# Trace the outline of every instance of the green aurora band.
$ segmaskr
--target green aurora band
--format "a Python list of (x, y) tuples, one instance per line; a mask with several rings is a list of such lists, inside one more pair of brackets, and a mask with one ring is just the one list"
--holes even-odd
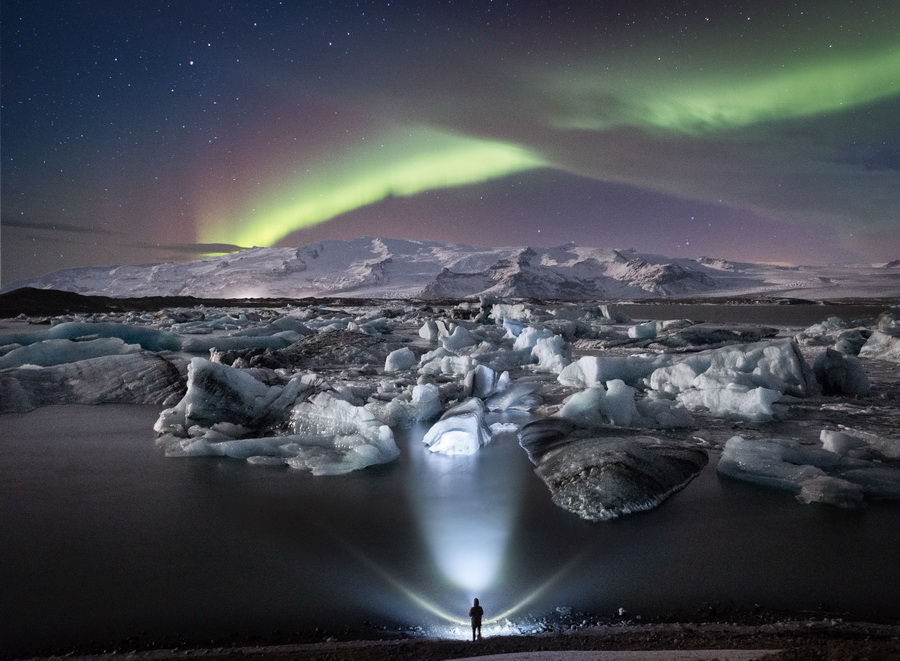
[(272, 245), (292, 232), (326, 221), (339, 215), (393, 196), (410, 196), (429, 190), (468, 185), (547, 165), (535, 153), (514, 145), (453, 135), (433, 130), (419, 129), (369, 142), (378, 145), (357, 151), (351, 157), (331, 163), (328, 167), (292, 182), (286, 182), (278, 188), (287, 191), (285, 201), (250, 205), (264, 210), (238, 219), (238, 223), (223, 227), (223, 217), (208, 218), (201, 224), (203, 241), (227, 237), (229, 242), (239, 245)]
[[(544, 79), (537, 87), (556, 102), (556, 116), (537, 120), (547, 130), (541, 138), (552, 141), (554, 132), (574, 130), (600, 132), (628, 125), (657, 135), (709, 136), (755, 125), (845, 111), (900, 94), (900, 48), (892, 44), (867, 53), (830, 58), (824, 61), (794, 62), (792, 67), (766, 67), (766, 71), (707, 73), (693, 81), (677, 72), (667, 77), (646, 73), (642, 76), (594, 74), (595, 67), (581, 67), (577, 72)], [(574, 172), (560, 156), (554, 162), (526, 144), (536, 136), (524, 136), (519, 143), (470, 137), (424, 126), (394, 129), (345, 151), (345, 156), (315, 163), (312, 169), (270, 186), (264, 197), (225, 208), (206, 207), (198, 221), (199, 242), (271, 246), (291, 233), (393, 196), (410, 196), (430, 190), (470, 185), (541, 167)]]
[[(686, 134), (696, 134), (743, 127), (764, 122), (806, 117), (853, 108), (900, 94), (900, 46), (892, 46), (875, 53), (810, 63), (761, 75), (738, 75), (734, 73), (717, 80), (711, 75), (698, 82), (685, 81), (681, 76), (673, 76), (646, 86), (633, 83), (623, 90), (619, 81), (605, 79), (600, 84), (590, 71), (563, 79), (556, 90), (566, 101), (569, 107), (565, 117), (557, 123), (560, 128), (582, 130), (606, 130), (621, 124)], [(624, 111), (611, 117), (596, 111), (610, 95), (618, 99)]]

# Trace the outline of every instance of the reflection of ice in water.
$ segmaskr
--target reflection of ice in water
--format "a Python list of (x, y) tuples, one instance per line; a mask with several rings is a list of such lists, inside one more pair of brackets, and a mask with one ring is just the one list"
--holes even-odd
[(521, 471), (508, 469), (501, 465), (492, 465), (491, 445), (472, 455), (442, 455), (429, 452), (425, 447), (414, 445), (411, 454), (415, 468), (410, 474), (410, 492), (422, 533), (426, 539), (436, 564), (447, 579), (459, 587), (474, 593), (489, 587), (500, 571), (518, 503)]

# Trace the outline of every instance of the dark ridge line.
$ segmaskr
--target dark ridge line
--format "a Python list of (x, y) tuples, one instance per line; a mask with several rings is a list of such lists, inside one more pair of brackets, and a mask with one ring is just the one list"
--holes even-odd
[[(0, 295), (0, 318), (14, 318), (20, 315), (41, 316), (84, 313), (149, 312), (176, 307), (214, 307), (275, 308), (288, 306), (303, 307), (326, 305), (357, 306), (392, 306), (401, 302), (422, 305), (452, 306), (464, 302), (478, 302), (478, 297), (456, 299), (374, 298), (333, 297), (269, 298), (204, 298), (189, 296), (114, 297), (82, 294), (61, 290), (24, 287)], [(854, 298), (819, 300), (757, 296), (721, 296), (723, 297), (647, 298), (618, 300), (614, 299), (591, 299), (573, 300), (510, 298), (506, 300), (542, 305), (564, 305), (607, 304), (640, 306), (665, 305), (777, 305), (781, 306), (804, 305), (868, 305), (889, 307), (896, 304), (896, 300), (879, 298)]]

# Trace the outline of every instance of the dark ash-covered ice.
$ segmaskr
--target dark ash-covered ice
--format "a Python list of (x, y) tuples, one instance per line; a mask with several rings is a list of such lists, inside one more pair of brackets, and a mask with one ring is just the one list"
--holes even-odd
[(683, 447), (648, 437), (608, 437), (578, 429), (562, 420), (543, 420), (526, 425), (519, 433), (520, 443), (536, 466), (535, 471), (549, 487), (553, 502), (560, 507), (590, 521), (606, 521), (626, 514), (652, 509), (690, 482), (709, 461), (706, 452), (700, 449)]

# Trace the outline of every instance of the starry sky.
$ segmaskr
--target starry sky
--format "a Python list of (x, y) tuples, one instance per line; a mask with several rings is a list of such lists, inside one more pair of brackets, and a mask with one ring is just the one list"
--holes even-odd
[(476, 245), (555, 246), (566, 242), (668, 255), (796, 264), (889, 261), (900, 256), (900, 0), (589, 1), (457, 0), (297, 1), (3, 0), (0, 114), (2, 125), (2, 278), (4, 283), (71, 266), (183, 261), (252, 246), (295, 246), (320, 240), (371, 236), (454, 241)]

